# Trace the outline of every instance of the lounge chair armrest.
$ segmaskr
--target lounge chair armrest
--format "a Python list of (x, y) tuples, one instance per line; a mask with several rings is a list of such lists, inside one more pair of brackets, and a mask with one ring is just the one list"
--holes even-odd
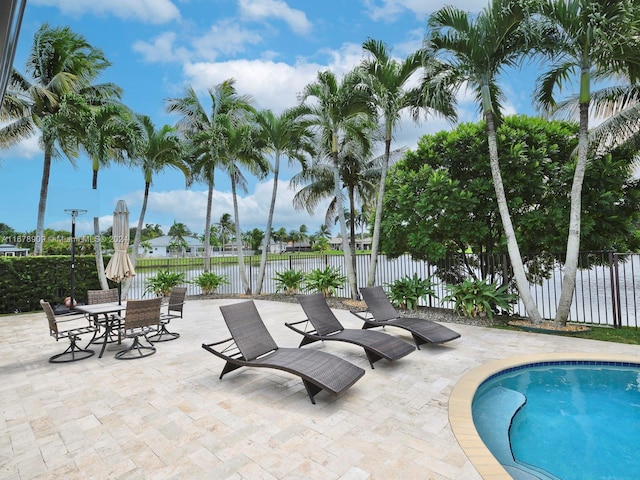
[[(318, 333), (317, 332), (314, 328), (310, 330), (305, 327), (308, 327), (309, 323), (308, 319), (289, 323), (285, 322), (285, 326), (286, 326), (292, 330), (302, 335), (306, 335), (311, 334), (313, 335)], [(305, 326), (304, 330), (295, 327), (295, 325), (303, 324), (304, 322)]]
[[(207, 344), (203, 343), (202, 348), (222, 358), (243, 359), (243, 358), (233, 338), (229, 338), (216, 342)], [(227, 345), (223, 348), (215, 348), (223, 345)]]
[[(357, 317), (361, 320), (366, 321), (374, 319), (372, 318), (374, 317), (370, 316), (370, 312), (368, 311), (359, 312), (353, 311), (350, 310), (350, 313)], [(363, 314), (364, 312), (364, 316)]]

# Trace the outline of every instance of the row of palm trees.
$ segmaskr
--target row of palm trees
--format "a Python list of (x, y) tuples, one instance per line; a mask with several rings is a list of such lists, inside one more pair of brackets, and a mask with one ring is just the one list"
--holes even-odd
[[(73, 160), (83, 149), (94, 162), (94, 189), (100, 165), (125, 160), (140, 165), (145, 173), (145, 198), (140, 219), (142, 223), (153, 174), (169, 165), (183, 170), (188, 184), (196, 181), (208, 184), (205, 236), (209, 235), (216, 171), (225, 173), (231, 180), (238, 260), (243, 288), (250, 293), (242, 254), (237, 192), (246, 189), (248, 173), (262, 179), (271, 171), (274, 183), (264, 240), (273, 238), (272, 226), (281, 160), (300, 164), (301, 171), (291, 182), (302, 187), (293, 201), (297, 208), (314, 209), (322, 198), (331, 198), (329, 217), (338, 217), (351, 296), (358, 297), (351, 240), (355, 239), (352, 220), (348, 235), (346, 210), (354, 219), (357, 205), (373, 217), (372, 256), (366, 285), (374, 285), (386, 179), (392, 157), (402, 152), (390, 150), (392, 141), (404, 111), (417, 120), (424, 114), (438, 114), (452, 122), (456, 120), (456, 94), (462, 90), (472, 92), (486, 123), (493, 183), (517, 287), (529, 316), (535, 322), (542, 321), (532, 296), (517, 242), (517, 229), (511, 222), (507, 193), (500, 171), (496, 133), (505, 96), (499, 82), (501, 73), (528, 60), (539, 60), (542, 70), (534, 96), (540, 109), (547, 114), (577, 106), (580, 124), (573, 185), (563, 287), (555, 322), (566, 323), (574, 291), (580, 236), (581, 189), (589, 148), (608, 148), (620, 141), (634, 141), (638, 131), (637, 81), (640, 64), (640, 7), (636, 0), (493, 0), (477, 15), (448, 5), (431, 15), (422, 49), (398, 61), (383, 42), (368, 38), (363, 44), (364, 60), (340, 79), (332, 71), (324, 71), (299, 94), (299, 104), (279, 114), (255, 108), (253, 99), (237, 92), (233, 78), (209, 89), (206, 108), (192, 87), (183, 96), (166, 100), (167, 110), (178, 115), (177, 124), (156, 130), (149, 118), (131, 113), (119, 103), (121, 92), (115, 85), (93, 83), (108, 64), (103, 54), (68, 29), (53, 29), (46, 25), (37, 32), (27, 66), (29, 77), (14, 72), (2, 113), (4, 120), (11, 120), (0, 132), (5, 145), (10, 145), (39, 129), (45, 155), (37, 232), (42, 232), (50, 160), (61, 152)], [(576, 78), (580, 80), (578, 97), (558, 103), (556, 93)], [(593, 81), (626, 79), (626, 83), (592, 93)], [(589, 113), (606, 113), (610, 118), (595, 129), (589, 130)], [(267, 256), (264, 248), (255, 293), (261, 292)], [(384, 152), (379, 158), (372, 155), (378, 142), (384, 143)], [(205, 257), (209, 258), (209, 237), (205, 238)]]

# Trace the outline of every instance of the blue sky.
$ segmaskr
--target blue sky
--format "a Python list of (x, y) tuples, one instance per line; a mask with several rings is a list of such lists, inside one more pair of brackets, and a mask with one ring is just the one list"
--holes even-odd
[[(35, 31), (45, 22), (53, 26), (68, 26), (94, 46), (103, 50), (112, 65), (98, 80), (115, 82), (124, 89), (124, 103), (136, 112), (149, 115), (157, 126), (174, 123), (178, 119), (165, 111), (165, 99), (182, 95), (189, 84), (203, 94), (207, 88), (233, 76), (239, 93), (252, 95), (258, 108), (269, 108), (277, 112), (296, 104), (296, 94), (315, 79), (318, 71), (330, 69), (339, 76), (353, 68), (362, 58), (362, 42), (369, 37), (384, 41), (396, 56), (402, 57), (418, 48), (423, 38), (428, 14), (449, 3), (468, 11), (478, 11), (487, 3), (481, 0), (326, 0), (321, 2), (298, 0), (28, 0), (14, 64), (22, 73)], [(91, 191), (91, 165), (86, 157), (79, 157), (74, 167), (66, 157), (55, 160), (52, 167), (45, 224), (47, 228), (70, 229), (70, 217), (64, 213), (64, 209), (77, 208), (89, 210), (77, 220), (77, 234), (92, 233), (92, 217), (99, 216), (101, 230), (111, 226), (112, 213), (118, 199), (125, 199), (131, 212), (131, 224), (135, 227), (140, 211), (144, 184), (141, 172), (120, 165), (99, 170), (98, 192)], [(43, 158), (36, 136), (11, 149), (0, 151), (0, 221), (19, 231), (35, 230)], [(182, 222), (200, 235), (205, 227), (206, 187), (198, 183), (186, 190), (182, 173), (170, 170), (154, 179), (144, 223), (159, 223), (166, 232), (174, 221)], [(291, 199), (295, 192), (288, 187), (288, 179), (299, 170), (294, 167), (283, 171), (274, 221), (274, 228), (298, 229), (304, 223), (311, 232), (316, 232), (324, 219), (325, 207), (319, 207), (313, 216), (293, 209)], [(270, 178), (261, 182), (250, 179), (249, 192), (240, 199), (240, 223), (243, 230), (265, 227), (272, 182)], [(531, 113), (531, 75), (513, 74), (502, 83), (508, 98), (507, 113)], [(406, 120), (394, 139), (394, 147), (414, 148), (420, 135), (451, 128), (443, 119), (429, 117), (418, 125)], [(217, 174), (212, 221), (217, 221), (223, 213), (233, 213), (229, 183), (221, 174)], [(476, 106), (463, 96), (459, 100), (459, 117), (462, 122), (477, 120)]]

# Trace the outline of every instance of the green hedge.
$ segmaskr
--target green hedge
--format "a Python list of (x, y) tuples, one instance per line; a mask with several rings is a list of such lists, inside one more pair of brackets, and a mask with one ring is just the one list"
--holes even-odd
[[(1, 314), (34, 311), (40, 310), (39, 299), (48, 300), (52, 305), (62, 304), (64, 300), (70, 293), (70, 279), (71, 275), (70, 256), (7, 257), (0, 257), (0, 310)], [(75, 256), (75, 297), (79, 303), (86, 302), (86, 292), (90, 289), (100, 289), (99, 281), (94, 256)], [(105, 257), (105, 266), (110, 257)]]

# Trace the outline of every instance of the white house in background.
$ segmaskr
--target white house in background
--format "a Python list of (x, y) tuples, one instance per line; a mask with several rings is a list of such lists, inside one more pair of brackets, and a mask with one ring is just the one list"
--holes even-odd
[[(355, 240), (356, 250), (370, 250), (372, 241), (371, 238), (363, 238), (365, 239), (356, 238)], [(329, 244), (332, 250), (342, 250), (343, 242), (342, 244), (343, 239), (340, 237), (336, 237), (329, 239)]]
[(20, 248), (10, 244), (0, 244), (0, 256), (28, 256), (29, 249), (25, 248)]
[(171, 236), (166, 235), (158, 237), (142, 242), (138, 249), (138, 255), (150, 257), (195, 257), (204, 255), (204, 247), (203, 243), (199, 238), (191, 236), (184, 237), (184, 241), (186, 242), (186, 246), (179, 247), (176, 245), (175, 238)]

